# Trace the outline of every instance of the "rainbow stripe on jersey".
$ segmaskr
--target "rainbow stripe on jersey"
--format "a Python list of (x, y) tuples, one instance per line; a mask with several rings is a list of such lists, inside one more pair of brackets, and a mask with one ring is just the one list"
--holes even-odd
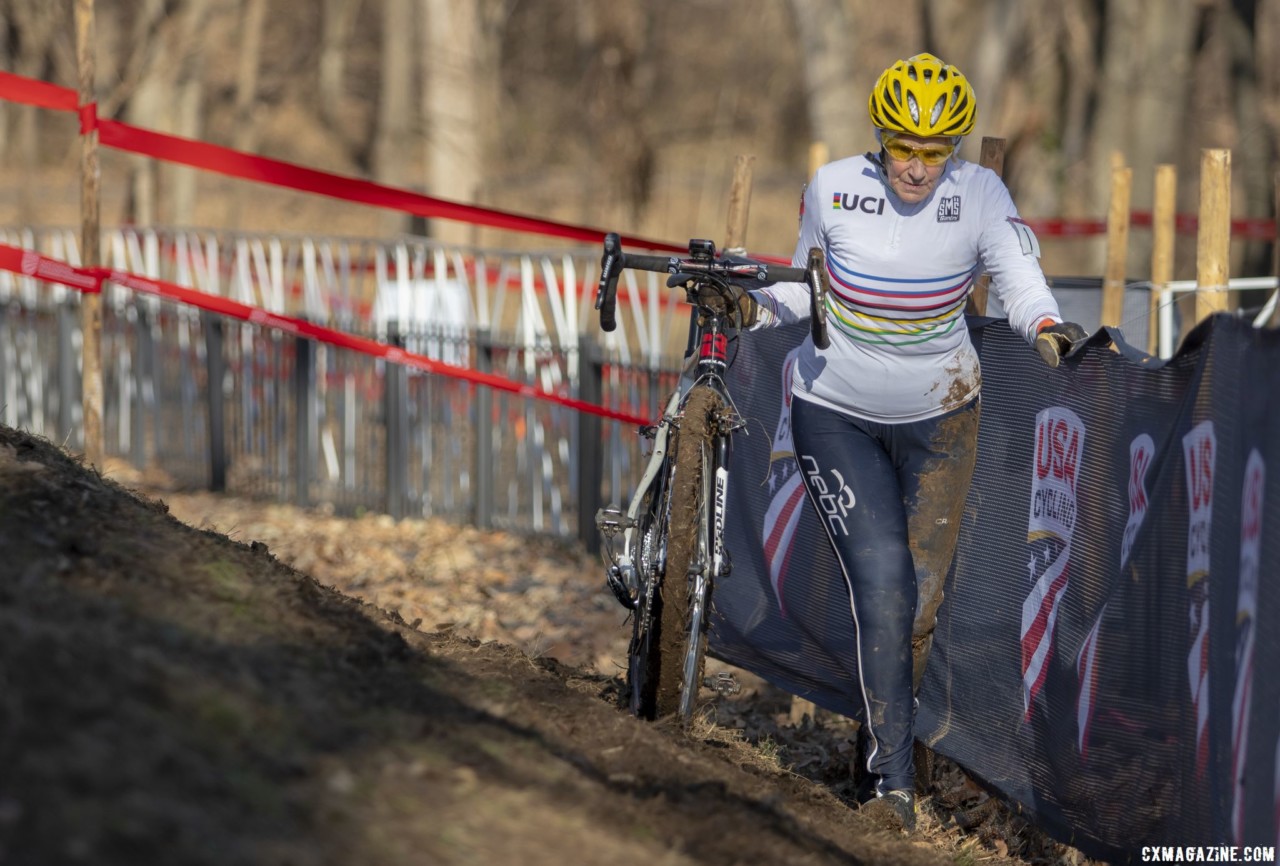
[(869, 344), (904, 346), (924, 343), (950, 333), (963, 318), (965, 299), (976, 276), (977, 267), (963, 273), (914, 278), (890, 278), (855, 271), (836, 259), (828, 246), (826, 259), (830, 282), (827, 304), (830, 321), (852, 339)]

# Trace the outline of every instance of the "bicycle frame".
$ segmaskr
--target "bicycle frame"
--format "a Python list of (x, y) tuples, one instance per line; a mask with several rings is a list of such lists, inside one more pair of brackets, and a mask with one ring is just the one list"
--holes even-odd
[[(630, 577), (635, 576), (636, 566), (631, 554), (640, 514), (644, 507), (645, 496), (652, 488), (667, 460), (667, 445), (685, 399), (695, 382), (706, 382), (716, 389), (727, 404), (733, 404), (723, 379), (724, 366), (723, 358), (698, 358), (693, 379), (685, 376), (668, 397), (660, 419), (652, 430), (653, 448), (621, 523), (622, 537), (622, 550), (617, 553), (616, 568)], [(703, 329), (695, 326), (691, 341), (701, 353), (704, 346), (716, 343), (716, 333), (722, 332), (722, 322), (716, 322), (717, 328), (707, 330), (707, 339), (703, 340)], [(717, 436), (716, 467), (725, 467), (728, 462), (728, 436)], [(723, 489), (716, 491), (717, 519), (718, 536), (723, 532), (724, 521), (723, 510), (726, 497)], [(719, 545), (714, 555), (719, 556), (713, 563), (713, 572), (718, 574), (723, 564), (723, 545)], [(691, 358), (692, 344), (685, 357), (687, 365)]]
[(681, 403), (682, 409), (697, 386), (710, 388), (722, 400), (713, 420), (714, 426), (705, 442), (710, 452), (703, 455), (700, 496), (702, 525), (697, 527), (697, 536), (701, 543), (696, 558), (690, 562), (688, 577), (692, 583), (689, 594), (688, 640), (685, 646), (679, 714), (685, 721), (692, 716), (698, 688), (702, 683), (710, 605), (715, 582), (730, 575), (731, 563), (725, 542), (729, 477), (728, 459), (732, 433), (745, 425), (733, 402), (723, 378), (727, 368), (727, 338), (722, 329), (725, 323), (724, 317), (704, 309), (697, 314), (694, 336), (698, 357), (694, 382), (686, 392)]
[[(702, 307), (695, 310), (686, 362), (693, 362), (692, 375), (686, 375), (670, 395), (658, 424), (641, 432), (653, 435), (653, 448), (624, 515), (602, 511), (597, 522), (606, 536), (621, 529), (622, 543), (607, 571), (614, 593), (640, 617), (650, 616), (652, 598), (645, 595), (659, 591), (664, 583), (681, 577), (665, 571), (671, 514), (670, 491), (675, 468), (669, 449), (673, 436), (678, 436), (688, 402), (695, 389), (711, 389), (722, 408), (715, 413), (706, 439), (688, 438), (683, 447), (708, 448), (701, 461), (697, 545), (687, 569), (689, 607), (683, 658), (678, 713), (686, 721), (692, 715), (704, 661), (707, 620), (715, 581), (728, 575), (732, 567), (724, 536), (728, 502), (728, 457), (732, 433), (744, 425), (725, 384), (728, 345), (726, 313)], [(649, 712), (637, 694), (629, 696), (632, 711), (642, 716)], [(645, 524), (646, 511), (656, 507), (661, 527)], [(650, 625), (642, 622), (636, 628), (644, 630)], [(657, 550), (645, 545), (657, 543)]]
[[(695, 307), (686, 354), (686, 374), (668, 399), (658, 424), (640, 432), (653, 437), (654, 446), (625, 513), (612, 506), (597, 513), (597, 525), (605, 541), (606, 577), (611, 591), (632, 614), (633, 636), (628, 650), (627, 703), (632, 713), (650, 719), (673, 711), (685, 722), (692, 716), (705, 662), (711, 601), (717, 580), (728, 575), (732, 567), (724, 536), (728, 510), (729, 456), (732, 434), (745, 425), (724, 382), (729, 362), (730, 333), (741, 324), (737, 316), (742, 281), (804, 281), (812, 287), (816, 310), (824, 310), (826, 277), (820, 249), (811, 250), (807, 269), (773, 267), (754, 262), (717, 260), (711, 241), (690, 241), (690, 259), (623, 255), (616, 234), (606, 237), (597, 305), (604, 331), (615, 329), (616, 278), (623, 266), (668, 272), (668, 286), (684, 285), (687, 301)], [(815, 343), (825, 344), (825, 315), (813, 315)], [(737, 691), (733, 679), (718, 678), (710, 685), (726, 695)], [(613, 538), (622, 531), (622, 550), (614, 551)]]

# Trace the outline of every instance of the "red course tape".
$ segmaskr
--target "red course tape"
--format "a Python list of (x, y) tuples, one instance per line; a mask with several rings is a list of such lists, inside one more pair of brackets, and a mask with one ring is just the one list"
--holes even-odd
[[(53, 110), (81, 112), (82, 133), (96, 127), (101, 145), (239, 178), (401, 211), (424, 217), (437, 217), (507, 230), (595, 243), (603, 241), (604, 230), (454, 202), (354, 178), (316, 170), (191, 139), (146, 130), (117, 121), (96, 117), (96, 104), (79, 107), (77, 94), (69, 89), (7, 73), (0, 73), (0, 97)], [(623, 237), (624, 244), (640, 249), (683, 252), (686, 246), (634, 237)]]

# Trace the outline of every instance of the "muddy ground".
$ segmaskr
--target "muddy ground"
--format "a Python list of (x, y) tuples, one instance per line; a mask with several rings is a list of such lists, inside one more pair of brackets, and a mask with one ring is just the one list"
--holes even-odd
[(181, 490), (115, 465), (92, 471), (43, 439), (0, 428), (0, 864), (386, 864), (611, 864), (615, 866), (880, 863), (1081, 864), (1079, 853), (1046, 839), (944, 765), (932, 794), (921, 801), (919, 831), (908, 838), (873, 826), (850, 806), (848, 723), (818, 711), (794, 722), (789, 697), (739, 671), (742, 694), (708, 701), (701, 719), (689, 728), (639, 722), (617, 709), (615, 698), (626, 634), (622, 612), (604, 589), (597, 560), (557, 543), (420, 520), (356, 519)]

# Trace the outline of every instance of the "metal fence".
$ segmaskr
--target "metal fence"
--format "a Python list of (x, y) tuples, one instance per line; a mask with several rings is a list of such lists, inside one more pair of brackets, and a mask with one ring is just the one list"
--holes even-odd
[[(642, 442), (630, 425), (542, 400), (397, 365), (353, 351), (108, 286), (103, 289), (104, 450), (139, 467), (160, 469), (180, 484), (305, 505), (330, 504), (338, 513), (383, 512), (396, 516), (438, 516), (486, 527), (578, 538), (595, 548), (594, 512), (600, 503), (623, 500), (639, 471)], [(413, 352), (635, 416), (656, 419), (661, 399), (678, 381), (679, 354), (668, 347), (684, 338), (687, 318), (662, 284), (632, 285), (623, 305), (624, 326), (608, 336), (591, 333), (594, 253), (511, 254), (444, 249), (414, 238), (379, 244), (333, 240), (226, 237), (119, 230), (108, 235), (109, 266), (211, 292), (399, 345)], [(81, 449), (79, 294), (59, 286), (0, 272), (0, 421)], [(8, 233), (6, 242), (78, 263), (73, 239), (66, 229)]]

